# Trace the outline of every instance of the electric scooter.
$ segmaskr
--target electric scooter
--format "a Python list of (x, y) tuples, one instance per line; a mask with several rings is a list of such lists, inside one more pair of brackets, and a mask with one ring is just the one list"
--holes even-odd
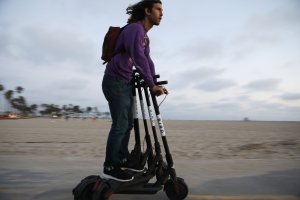
[[(139, 74), (134, 70), (133, 79), (133, 86), (134, 109), (135, 109), (134, 116), (135, 145), (130, 155), (129, 162), (138, 162), (143, 166), (147, 165), (144, 171), (139, 173), (130, 171), (125, 171), (135, 177), (132, 181), (126, 182), (120, 182), (115, 180), (102, 178), (101, 176), (93, 175), (84, 178), (73, 190), (74, 200), (108, 200), (112, 194), (155, 194), (163, 189), (170, 200), (182, 200), (186, 198), (188, 194), (188, 187), (183, 178), (177, 177), (173, 162), (172, 156), (167, 142), (166, 133), (155, 94), (151, 92)], [(139, 100), (141, 108), (145, 132), (146, 150), (142, 153), (141, 146), (137, 105), (136, 90), (138, 91)], [(148, 127), (144, 102), (143, 96), (145, 97), (150, 122), (151, 126), (154, 144), (154, 153), (153, 150), (152, 143)], [(156, 121), (157, 120), (158, 125), (165, 152), (165, 160), (164, 160), (156, 130)], [(163, 85), (167, 84), (167, 81), (156, 82), (157, 85)], [(152, 107), (154, 108), (156, 119), (154, 117)], [(149, 181), (156, 178), (156, 181)], [(160, 78), (157, 74), (155, 78)], [(153, 104), (151, 107), (151, 99)], [(144, 91), (144, 95), (143, 95), (142, 90)]]

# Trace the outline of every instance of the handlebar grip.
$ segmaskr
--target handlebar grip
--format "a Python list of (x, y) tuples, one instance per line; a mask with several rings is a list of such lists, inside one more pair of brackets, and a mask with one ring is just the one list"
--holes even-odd
[[(135, 78), (140, 79), (142, 79), (141, 75), (139, 74), (133, 73), (135, 74)], [(157, 74), (153, 76), (153, 78), (157, 78), (156, 79), (161, 77), (159, 76), (161, 75)]]
[(168, 81), (158, 81), (160, 82), (156, 82), (155, 84), (160, 85), (164, 85), (168, 84)]

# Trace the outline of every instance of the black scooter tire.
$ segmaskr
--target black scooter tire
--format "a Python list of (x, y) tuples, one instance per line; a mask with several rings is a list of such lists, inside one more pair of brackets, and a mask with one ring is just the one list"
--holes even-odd
[(84, 200), (90, 200), (92, 197), (92, 193), (93, 185), (92, 183), (90, 184), (83, 190), (81, 196), (80, 194), (81, 198), (79, 199)]
[(74, 196), (74, 200), (91, 200), (92, 198), (92, 196), (94, 185), (97, 181), (99, 178), (100, 177), (95, 175), (91, 175), (85, 178), (74, 188), (72, 192)]
[(81, 197), (82, 200), (91, 200), (93, 197), (93, 192), (95, 189), (95, 184), (96, 184), (98, 180), (94, 181), (96, 182), (92, 182), (87, 185), (82, 192)]
[(164, 190), (167, 196), (170, 200), (182, 200), (186, 198), (188, 194), (188, 187), (183, 178), (177, 177), (177, 184), (175, 184), (173, 180), (169, 179), (169, 181), (168, 179), (164, 186)]
[(96, 200), (108, 200), (109, 198), (112, 194), (110, 190), (111, 188), (109, 184), (106, 182), (104, 181), (100, 183), (95, 189), (93, 193), (93, 198), (91, 199)]

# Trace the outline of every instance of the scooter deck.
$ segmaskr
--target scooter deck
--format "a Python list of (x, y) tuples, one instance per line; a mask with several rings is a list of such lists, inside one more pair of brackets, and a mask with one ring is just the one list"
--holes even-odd
[(143, 173), (139, 173), (135, 175), (133, 180), (131, 181), (126, 182), (122, 182), (111, 179), (106, 179), (100, 178), (105, 181), (110, 185), (110, 189), (113, 193), (118, 194), (154, 194), (161, 190), (163, 186), (153, 183), (149, 183), (149, 181), (155, 176), (152, 174)]
[(162, 186), (158, 186), (153, 183), (148, 183), (144, 185), (135, 185), (134, 187), (130, 186), (126, 188), (126, 187), (121, 189), (120, 191), (117, 191), (117, 194), (155, 194), (163, 188)]

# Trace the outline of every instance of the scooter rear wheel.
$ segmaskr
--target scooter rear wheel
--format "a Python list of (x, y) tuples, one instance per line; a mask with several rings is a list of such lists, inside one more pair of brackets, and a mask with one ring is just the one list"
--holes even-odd
[(88, 184), (83, 188), (82, 192), (79, 197), (78, 200), (91, 200), (93, 196), (93, 192), (94, 184), (98, 181), (95, 181), (97, 180), (93, 181)]
[(110, 191), (110, 185), (106, 182), (103, 181), (103, 182), (99, 184), (97, 188), (95, 188), (93, 195), (93, 200), (108, 200), (112, 193)]
[(171, 179), (170, 179), (166, 182), (164, 186), (164, 190), (166, 193), (166, 194), (170, 200), (182, 200), (186, 198), (188, 194), (188, 187), (186, 183), (185, 183), (183, 178), (177, 177), (177, 183), (173, 183), (175, 182)]

